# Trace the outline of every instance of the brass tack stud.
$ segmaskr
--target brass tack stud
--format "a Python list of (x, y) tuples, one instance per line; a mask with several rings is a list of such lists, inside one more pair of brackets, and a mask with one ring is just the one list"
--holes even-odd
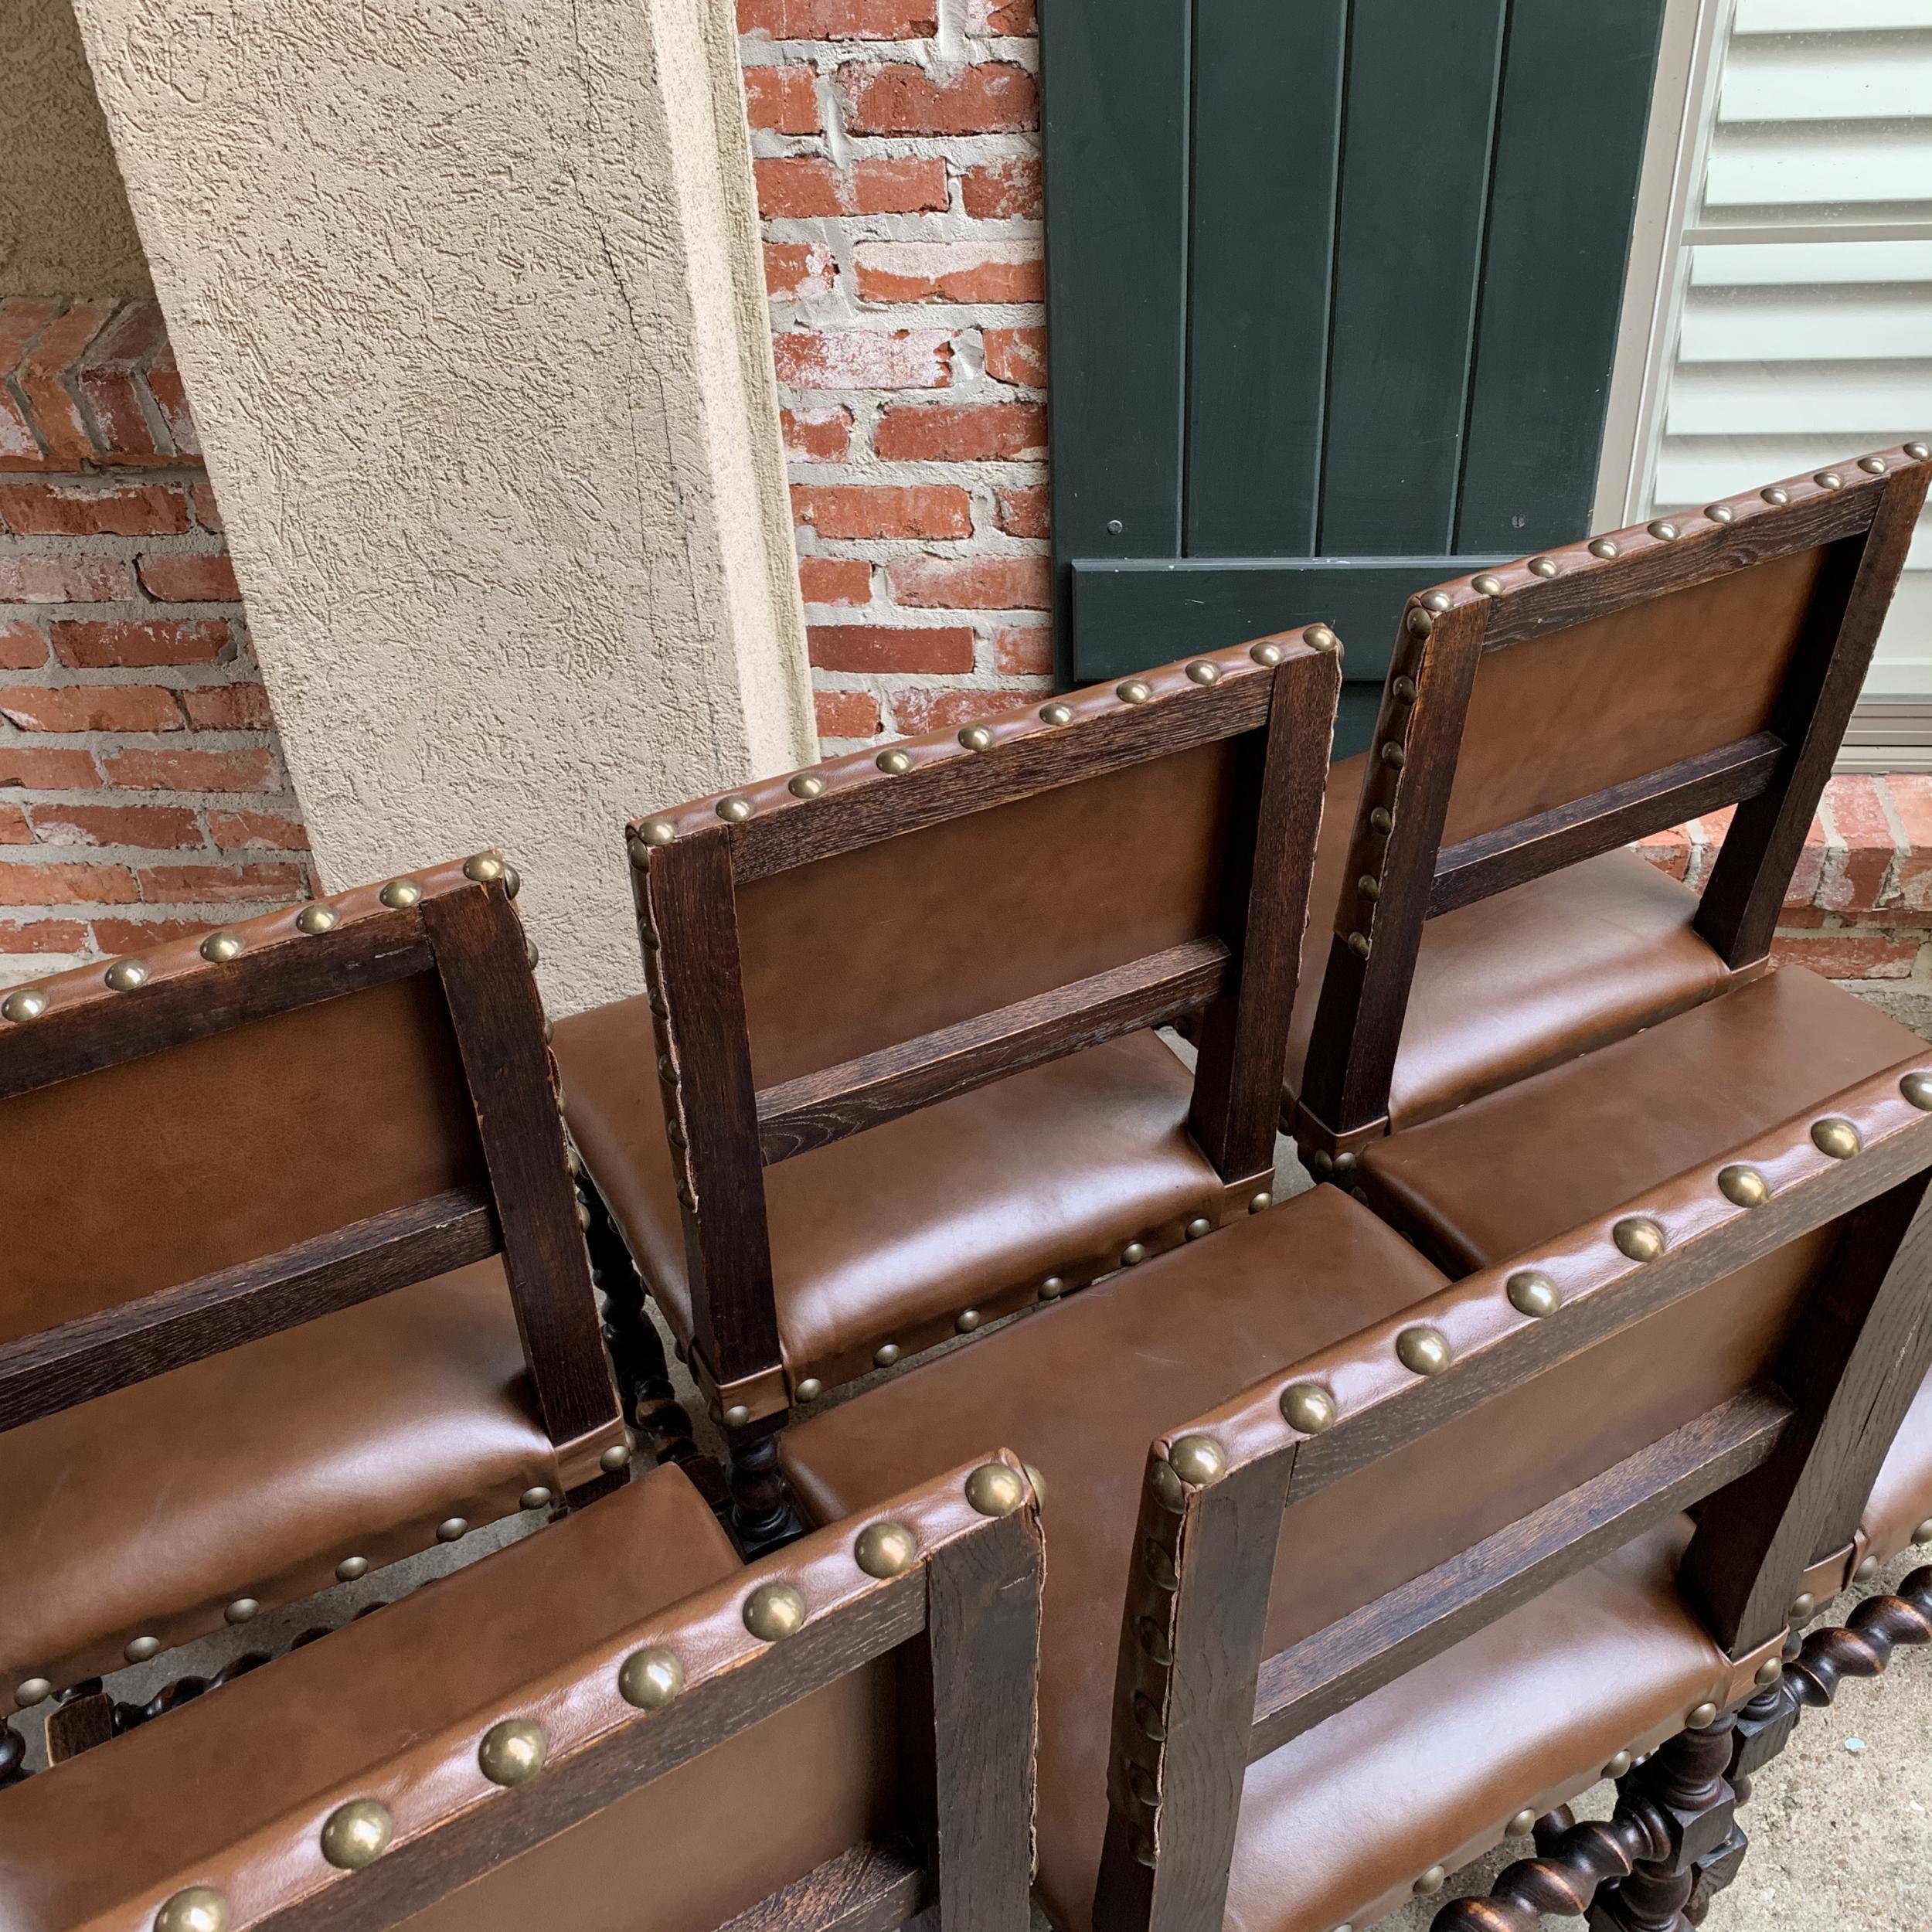
[(1651, 522), (1646, 526), (1649, 534), (1662, 542), (1675, 541), (1682, 534), (1676, 524), (1667, 519), (1658, 519)]
[(1525, 1315), (1539, 1318), (1546, 1318), (1556, 1312), (1560, 1304), (1560, 1295), (1554, 1283), (1547, 1274), (1536, 1270), (1522, 1270), (1511, 1274), (1506, 1283), (1506, 1294), (1512, 1305)]
[(722, 1419), (726, 1427), (740, 1429), (748, 1425), (752, 1419), (749, 1407), (743, 1404), (733, 1404), (724, 1409)]
[(825, 780), (808, 772), (795, 774), (787, 783), (787, 790), (793, 796), (806, 800), (815, 799), (822, 795), (826, 789)]
[(1190, 681), (1199, 685), (1206, 686), (1218, 683), (1221, 675), (1220, 667), (1209, 661), (1203, 659), (1192, 662), (1187, 665), (1185, 674)]
[(1860, 469), (1873, 474), (1880, 474), (1884, 473), (1887, 467), (1883, 457), (1873, 455), (1860, 459), (1859, 464)]
[(1869, 1555), (1861, 1560), (1853, 1572), (1853, 1580), (1859, 1582), (1868, 1581), (1878, 1573), (1880, 1566), (1879, 1562), (1876, 1556)]
[(385, 906), (393, 910), (406, 910), (418, 903), (422, 897), (421, 888), (410, 879), (396, 879), (386, 883), (379, 894), (379, 901)]
[(978, 1514), (1000, 1519), (1012, 1514), (1020, 1507), (1025, 1498), (1025, 1485), (1019, 1475), (1002, 1462), (988, 1462), (973, 1471), (966, 1481), (964, 1490), (969, 1504)]
[(540, 952), (536, 943), (526, 937), (526, 964), (530, 970), (534, 971), (540, 963)]
[(1360, 931), (1352, 931), (1348, 934), (1345, 942), (1350, 951), (1359, 957), (1365, 959), (1369, 957), (1371, 949), (1371, 942), (1367, 934)]
[(1761, 1171), (1747, 1164), (1732, 1163), (1721, 1169), (1717, 1178), (1719, 1191), (1734, 1204), (1747, 1209), (1762, 1206), (1771, 1198), (1772, 1189)]
[(504, 869), (503, 879), (506, 895), (509, 899), (515, 900), (520, 892), (520, 874), (515, 866), (506, 864)]
[(957, 1332), (962, 1334), (971, 1334), (981, 1326), (983, 1318), (978, 1310), (969, 1308), (961, 1312), (955, 1320), (954, 1326)]
[(338, 1808), (325, 1822), (321, 1835), (321, 1849), (326, 1862), (342, 1869), (356, 1870), (373, 1864), (389, 1848), (393, 1836), (393, 1818), (387, 1807), (374, 1799), (358, 1799)]
[(1151, 1617), (1142, 1617), (1138, 1620), (1136, 1626), (1137, 1641), (1144, 1655), (1158, 1668), (1165, 1668), (1172, 1666), (1173, 1652), (1167, 1635)]
[(1663, 1230), (1656, 1221), (1644, 1216), (1629, 1216), (1619, 1219), (1613, 1226), (1612, 1236), (1614, 1244), (1626, 1257), (1641, 1263), (1653, 1262), (1665, 1251), (1666, 1242)]
[(447, 1543), (460, 1539), (468, 1531), (468, 1520), (464, 1517), (454, 1515), (439, 1523), (436, 1533), (438, 1540)]
[(1121, 1261), (1123, 1267), (1134, 1267), (1147, 1259), (1149, 1250), (1145, 1243), (1135, 1240), (1127, 1244), (1121, 1251)]
[(1252, 1196), (1248, 1203), (1248, 1211), (1251, 1215), (1267, 1212), (1274, 1206), (1274, 1196), (1270, 1191), (1260, 1191)]
[(1150, 1464), (1148, 1481), (1157, 1502), (1175, 1515), (1184, 1514), (1186, 1505), (1185, 1486), (1168, 1462), (1156, 1459)]
[(911, 759), (904, 751), (896, 750), (889, 750), (879, 753), (875, 760), (876, 766), (882, 772), (889, 775), (902, 775), (911, 768)]
[(1394, 822), (1393, 815), (1385, 808), (1377, 807), (1371, 810), (1369, 821), (1372, 828), (1379, 833), (1386, 835), (1392, 832)]
[(476, 883), (492, 883), (502, 878), (505, 866), (500, 856), (494, 852), (486, 852), (473, 855), (465, 862), (463, 869), (465, 876)]
[(1122, 702), (1130, 705), (1138, 705), (1148, 702), (1153, 695), (1151, 687), (1143, 681), (1130, 679), (1117, 685), (1115, 695)]
[(1325, 625), (1315, 625), (1306, 628), (1303, 633), (1303, 641), (1311, 648), (1325, 654), (1340, 655), (1342, 651), (1342, 641), (1334, 630)]
[(822, 1393), (823, 1385), (820, 1378), (811, 1376), (804, 1378), (798, 1383), (794, 1393), (798, 1400), (808, 1403), (817, 1400)]
[(719, 799), (715, 808), (718, 817), (730, 823), (743, 823), (753, 816), (753, 808), (750, 801), (740, 795), (732, 795)]
[(519, 1497), (519, 1508), (526, 1511), (536, 1511), (547, 1508), (553, 1500), (552, 1492), (546, 1486), (536, 1486), (526, 1490)]
[(1628, 1773), (1634, 1760), (1633, 1755), (1628, 1750), (1617, 1751), (1602, 1767), (1602, 1777), (1613, 1780), (1620, 1778)]
[(1149, 1809), (1157, 1808), (1159, 1802), (1158, 1787), (1152, 1775), (1144, 1767), (1136, 1764), (1130, 1764), (1127, 1767), (1128, 1782), (1136, 1801)]
[(806, 1605), (802, 1594), (792, 1585), (774, 1582), (760, 1585), (747, 1600), (742, 1613), (745, 1627), (753, 1635), (766, 1642), (777, 1642), (795, 1634), (806, 1621)]
[(618, 1689), (624, 1701), (638, 1709), (654, 1711), (666, 1707), (682, 1693), (686, 1681), (683, 1666), (676, 1655), (666, 1648), (651, 1647), (633, 1653), (621, 1667), (617, 1680)]
[(1502, 580), (1492, 573), (1485, 573), (1475, 576), (1471, 580), (1471, 588), (1482, 596), (1493, 597), (1502, 594), (1505, 587)]
[(1307, 1155), (1305, 1164), (1310, 1172), (1318, 1177), (1325, 1177), (1333, 1171), (1335, 1165), (1333, 1156), (1324, 1149), (1316, 1148)]
[(52, 1694), (53, 1687), (50, 1679), (44, 1676), (35, 1675), (26, 1679), (15, 1687), (15, 1699), (17, 1708), (26, 1709), (39, 1704)]
[(226, 1932), (230, 1923), (229, 1905), (224, 1895), (212, 1887), (196, 1884), (177, 1891), (164, 1902), (153, 1920), (153, 1932)]
[(1781, 1658), (1773, 1657), (1760, 1665), (1754, 1675), (1754, 1682), (1760, 1687), (1767, 1688), (1780, 1682), (1784, 1672)]
[(351, 1582), (359, 1580), (367, 1573), (369, 1566), (367, 1558), (352, 1556), (342, 1560), (336, 1566), (335, 1573), (338, 1581)]
[(1061, 727), (1072, 723), (1074, 714), (1070, 708), (1063, 703), (1055, 702), (1042, 707), (1038, 714), (1043, 722), (1051, 726)]
[(1900, 1084), (1901, 1094), (1910, 1104), (1922, 1111), (1932, 1111), (1932, 1075), (1923, 1072), (1915, 1072), (1902, 1077)]
[(1213, 1231), (1213, 1223), (1204, 1217), (1196, 1217), (1187, 1222), (1184, 1230), (1185, 1238), (1190, 1241), (1200, 1239)]
[(260, 1612), (260, 1601), (252, 1597), (243, 1596), (233, 1600), (226, 1605), (224, 1613), (225, 1620), (230, 1625), (239, 1625), (253, 1620)]
[(1413, 1881), (1412, 1889), (1416, 1896), (1429, 1896), (1440, 1891), (1446, 1883), (1447, 1875), (1445, 1868), (1438, 1863), (1429, 1867)]
[(991, 732), (983, 726), (975, 725), (962, 729), (957, 734), (957, 741), (966, 749), (977, 752), (983, 752), (991, 748), (993, 741)]
[(1927, 1519), (1919, 1524), (1912, 1532), (1911, 1541), (1916, 1546), (1922, 1546), (1932, 1542), (1932, 1519)]
[(1706, 1701), (1693, 1707), (1685, 1716), (1685, 1723), (1687, 1728), (1695, 1730), (1707, 1729), (1716, 1719), (1719, 1708), (1714, 1702)]
[(1257, 643), (1250, 647), (1249, 655), (1254, 662), (1267, 668), (1274, 668), (1283, 661), (1284, 654), (1280, 645), (1270, 642)]
[(1354, 1171), (1359, 1165), (1359, 1156), (1352, 1151), (1345, 1150), (1336, 1154), (1334, 1158), (1334, 1167), (1337, 1172), (1347, 1172)]
[(1759, 492), (1764, 501), (1774, 506), (1787, 505), (1790, 500), (1788, 492), (1781, 486), (1767, 486)]
[(147, 967), (137, 959), (117, 960), (107, 968), (104, 975), (105, 983), (113, 990), (124, 992), (134, 990), (145, 984), (149, 976)]
[(886, 1368), (895, 1365), (901, 1358), (902, 1351), (896, 1343), (886, 1342), (876, 1349), (874, 1358), (875, 1366)]
[(638, 836), (645, 845), (660, 848), (669, 845), (676, 838), (676, 828), (670, 820), (660, 818), (645, 821), (639, 829)]
[(1168, 1461), (1184, 1481), (1197, 1486), (1208, 1486), (1219, 1481), (1226, 1474), (1226, 1458), (1219, 1444), (1206, 1434), (1194, 1434), (1180, 1438), (1170, 1446)]
[(1827, 1117), (1813, 1124), (1810, 1137), (1820, 1151), (1835, 1159), (1849, 1159), (1862, 1151), (1862, 1140), (1855, 1124), (1841, 1117)]
[(1926, 461), (1932, 454), (1932, 447), (1924, 442), (1915, 440), (1903, 445), (1903, 453), (1914, 461)]
[(1723, 525), (1729, 525), (1735, 520), (1736, 512), (1730, 504), (1721, 502), (1716, 502), (1705, 506), (1702, 513), (1708, 520)]
[(1815, 1607), (1815, 1599), (1811, 1592), (1801, 1592), (1793, 1600), (1787, 1611), (1787, 1621), (1794, 1623), (1803, 1621), (1811, 1615)]
[(1281, 1412), (1288, 1425), (1299, 1433), (1311, 1435), (1321, 1434), (1332, 1426), (1336, 1419), (1336, 1406), (1330, 1393), (1319, 1384), (1304, 1382), (1291, 1385), (1284, 1392), (1280, 1402)]
[(576, 1212), (580, 1229), (587, 1232), (590, 1227), (592, 1217), (589, 1208), (586, 1203), (580, 1199), (576, 1204)]
[(854, 1546), (854, 1559), (862, 1572), (876, 1579), (887, 1580), (899, 1577), (909, 1570), (917, 1559), (917, 1543), (913, 1530), (896, 1521), (869, 1524), (856, 1538)]
[(1843, 486), (1844, 478), (1839, 472), (1827, 469), (1815, 474), (1814, 480), (1819, 486), (1827, 490), (1837, 490)]
[(1437, 1375), (1450, 1366), (1453, 1358), (1448, 1342), (1438, 1329), (1427, 1325), (1416, 1325), (1402, 1330), (1396, 1338), (1396, 1352), (1400, 1362), (1413, 1373), (1425, 1376)]
[(10, 993), (0, 1004), (0, 1015), (13, 1023), (25, 1023), (39, 1017), (46, 1011), (48, 1002), (45, 995), (36, 988), (23, 988)]
[(542, 1771), (547, 1757), (547, 1737), (541, 1726), (529, 1719), (512, 1719), (501, 1721), (487, 1730), (478, 1747), (478, 1763), (482, 1774), (493, 1784), (508, 1787), (526, 1783)]
[(1406, 753), (1403, 747), (1393, 742), (1385, 742), (1381, 747), (1379, 754), (1383, 763), (1392, 769), (1400, 770), (1406, 765)]
[(1138, 1728), (1151, 1741), (1158, 1743), (1165, 1741), (1167, 1733), (1165, 1724), (1159, 1709), (1144, 1692), (1135, 1691), (1132, 1702), (1132, 1710)]
[(1590, 554), (1601, 560), (1607, 560), (1615, 559), (1620, 553), (1618, 546), (1614, 540), (1607, 538), (1597, 538), (1590, 541), (1587, 547)]
[(604, 1451), (600, 1458), (600, 1467), (607, 1472), (614, 1472), (628, 1465), (631, 1458), (632, 1452), (628, 1443), (618, 1443)]
[(1426, 638), (1433, 631), (1435, 619), (1434, 613), (1418, 605), (1409, 608), (1405, 618), (1406, 627), (1410, 634), (1420, 638)]
[(1446, 613), (1452, 606), (1453, 598), (1447, 591), (1437, 588), (1424, 594), (1417, 600), (1422, 607), (1437, 614)]
[(147, 1662), (158, 1654), (162, 1647), (159, 1639), (151, 1635), (145, 1635), (132, 1639), (124, 1648), (124, 1656), (128, 1663), (134, 1664)]
[(1514, 1838), (1528, 1838), (1533, 1832), (1536, 1815), (1532, 1808), (1526, 1807), (1512, 1816), (1505, 1827), (1506, 1835)]
[(338, 917), (333, 908), (322, 903), (315, 903), (304, 907), (297, 916), (295, 923), (298, 929), (306, 934), (318, 935), (332, 930), (338, 923)]
[(1553, 579), (1560, 573), (1560, 567), (1555, 560), (1546, 556), (1539, 556), (1529, 560), (1526, 566), (1535, 576), (1545, 580)]
[(1372, 901), (1378, 900), (1381, 894), (1381, 888), (1379, 882), (1371, 875), (1363, 874), (1357, 879), (1357, 890), (1365, 897)]
[(1041, 1284), (1038, 1291), (1039, 1299), (1044, 1301), (1050, 1301), (1060, 1298), (1065, 1291), (1066, 1284), (1063, 1279), (1056, 1276), (1049, 1276)]

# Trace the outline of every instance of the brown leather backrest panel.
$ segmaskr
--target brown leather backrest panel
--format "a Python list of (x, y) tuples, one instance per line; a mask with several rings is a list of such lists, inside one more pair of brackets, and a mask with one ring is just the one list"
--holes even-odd
[(1765, 1378), (1837, 1236), (1835, 1223), (1696, 1292), (1287, 1509), (1277, 1550), (1265, 1648), (1271, 1655), (1444, 1561)]
[(5, 1229), (0, 1270), (0, 1343), (11, 1341), (330, 1232), (379, 1212), (483, 1179), (454, 1039), (434, 976), (421, 975), (270, 1017), (0, 1101), (0, 1218)]
[(501, 1866), (403, 1922), (416, 1932), (709, 1932), (850, 1848), (890, 1833), (898, 1786), (894, 1658), (889, 1655), (845, 1676), (607, 1806), (560, 1835)]
[(741, 884), (737, 898), (746, 1007), (755, 1079), (766, 1087), (909, 1039), (1216, 930), (1236, 740), (1223, 740), (1141, 763)]
[(1451, 845), (1767, 729), (1827, 551), (1817, 548), (1791, 553), (1543, 637), (1485, 652), (1477, 672), (1442, 838)]

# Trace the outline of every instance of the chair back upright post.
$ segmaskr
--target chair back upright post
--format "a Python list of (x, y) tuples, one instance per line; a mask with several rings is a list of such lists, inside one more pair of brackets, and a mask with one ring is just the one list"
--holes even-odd
[[(577, 1502), (622, 1481), (625, 1437), (604, 1359), (531, 962), (501, 859), (488, 855), (400, 878), (15, 989), (0, 1006), (0, 1144), (15, 1179), (17, 1298), (0, 1307), (0, 1430), (14, 1427), (322, 1315), (501, 1253), (538, 1410)], [(267, 1163), (235, 1202), (232, 1144), (209, 1121), (256, 1137), (243, 1153)], [(70, 1158), (56, 1178), (26, 1150), (57, 1145), (97, 1162), (94, 1185)], [(386, 1067), (344, 1092), (341, 1056), (352, 1053)], [(386, 1078), (396, 1119), (372, 1128), (362, 1108)], [(125, 1122), (133, 1112), (165, 1124), (130, 1144)]]
[[(1838, 1094), (1819, 1119), (1794, 1121), (1527, 1254), (1451, 1284), (1410, 1310), (1274, 1375), (1243, 1396), (1156, 1441), (1151, 1448), (1123, 1616), (1096, 1932), (1216, 1932), (1221, 1925), (1247, 1766), (1678, 1513), (1701, 1505), (1679, 1570), (1680, 1587), (1730, 1669), (1729, 1706), (1750, 1697), (1784, 1647), (1787, 1612), (1809, 1569), (1842, 1558), (1874, 1470), (1932, 1360), (1931, 1077), (1910, 1062)], [(1307, 1581), (1328, 1566), (1338, 1509), (1351, 1526), (1393, 1518), (1409, 1451), (1455, 1457), (1461, 1483), (1503, 1496), (1505, 1506), (1472, 1505), (1422, 1575), (1355, 1537), (1359, 1574), (1339, 1585), (1340, 1614), (1278, 1600), (1277, 1578)], [(1770, 1356), (1755, 1341), (1735, 1345), (1715, 1376), (1685, 1365), (1676, 1321), (1771, 1294), (1792, 1312)], [(1635, 1440), (1618, 1404), (1593, 1417), (1577, 1394), (1642, 1350), (1672, 1350), (1671, 1388)], [(1729, 1831), (1728, 1791), (1714, 1788), (1696, 1830), (1672, 1849), (1669, 1883), (1689, 1892), (1693, 1864)], [(1540, 1402), (1576, 1417), (1595, 1473), (1566, 1487), (1548, 1468), (1580, 1449), (1536, 1434)], [(1685, 1718), (1692, 1727), (1729, 1723), (1716, 1702)]]
[[(1333, 634), (1313, 627), (879, 752), (853, 755), (634, 822), (626, 835), (692, 1291), (694, 1373), (733, 1438), (734, 1464), (772, 1460), (791, 1397), (781, 1353), (763, 1168), (1080, 1049), (1192, 1013), (1202, 1015), (1190, 1129), (1225, 1185), (1224, 1214), (1267, 1205), (1284, 1048), (1340, 675)], [(859, 867), (893, 841), (897, 882), (919, 879), (917, 913), (854, 899), (883, 889)], [(1073, 855), (1042, 849), (1031, 811), (1045, 808), (1083, 842)], [(1035, 931), (1021, 913), (1030, 890), (1066, 930)], [(1144, 848), (1121, 851), (1113, 815), (1124, 808)], [(773, 954), (801, 932), (795, 983)], [(1109, 905), (1097, 912), (1082, 891), (1081, 867)], [(825, 896), (808, 903), (801, 876), (816, 867)], [(1135, 870), (1151, 881), (1138, 903), (1131, 887)]]
[(1738, 807), (1702, 898), (1696, 930), (1734, 974), (1763, 964), (1781, 905), (1863, 680), (1932, 475), (1926, 445), (1913, 444), (1419, 593), (1405, 611), (1379, 713), (1300, 1094), (1296, 1131), (1305, 1151), (1332, 1158), (1385, 1131), (1392, 1080), (1426, 920), (1728, 804)]

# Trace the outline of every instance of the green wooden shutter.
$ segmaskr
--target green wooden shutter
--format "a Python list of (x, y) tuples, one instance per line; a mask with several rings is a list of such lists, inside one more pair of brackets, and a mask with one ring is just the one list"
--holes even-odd
[(1086, 683), (1317, 617), (1334, 623), (1349, 647), (1341, 751), (1366, 743), (1403, 599), (1420, 585), (1583, 533), (1589, 519), (1664, 0), (1044, 0), (1043, 43), (1056, 635), (1063, 680)]

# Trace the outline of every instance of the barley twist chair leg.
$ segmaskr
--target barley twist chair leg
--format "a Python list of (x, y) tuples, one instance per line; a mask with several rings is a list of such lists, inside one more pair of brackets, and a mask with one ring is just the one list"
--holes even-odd
[(1732, 1759), (1736, 1715), (1726, 1713), (1706, 1727), (1678, 1733), (1620, 1784), (1619, 1812), (1627, 1803), (1652, 1810), (1662, 1828), (1664, 1842), (1661, 1852), (1647, 1852), (1635, 1860), (1629, 1876), (1608, 1880), (1598, 1890), (1587, 1915), (1593, 1932), (1682, 1932), (1696, 1923), (1689, 1909), (1698, 1885), (1699, 1862), (1713, 1858), (1730, 1844), (1734, 1828), (1735, 1794), (1726, 1774)]
[(1843, 1626), (1815, 1631), (1804, 1640), (1798, 1658), (1787, 1667), (1786, 1676), (1796, 1704), (1818, 1709), (1830, 1706), (1845, 1677), (1875, 1678), (1884, 1673), (1896, 1648), (1932, 1643), (1932, 1565), (1915, 1570), (1904, 1580), (1896, 1594), (1867, 1598), (1855, 1607)]
[(1536, 1826), (1536, 1857), (1513, 1862), (1498, 1876), (1487, 1898), (1464, 1897), (1449, 1903), (1434, 1917), (1430, 1932), (1534, 1932), (1543, 1916), (1580, 1917), (1588, 1910), (1600, 1886), (1630, 1876), (1641, 1860), (1665, 1857), (1671, 1843), (1665, 1821), (1655, 1807), (1639, 1796), (1621, 1797), (1616, 1811), (1609, 1821), (1577, 1822), (1566, 1806), (1546, 1815)]

